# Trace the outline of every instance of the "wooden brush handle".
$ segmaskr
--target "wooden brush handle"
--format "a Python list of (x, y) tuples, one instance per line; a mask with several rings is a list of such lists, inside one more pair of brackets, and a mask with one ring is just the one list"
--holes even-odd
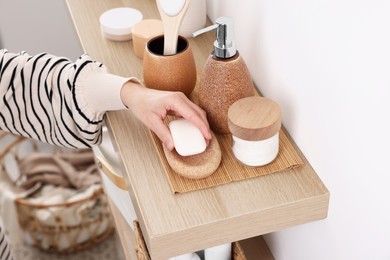
[(178, 23), (173, 22), (173, 20), (169, 19), (166, 24), (164, 21), (164, 55), (173, 55), (177, 53), (178, 34), (179, 28), (180, 27)]
[(176, 54), (177, 50), (177, 45), (179, 33), (179, 30), (183, 19), (188, 9), (191, 0), (186, 0), (184, 5), (180, 12), (176, 15), (174, 16), (170, 16), (164, 12), (164, 11), (161, 7), (160, 2), (161, 1), (157, 0), (157, 5), (161, 18), (163, 22), (164, 30), (164, 55), (172, 55)]

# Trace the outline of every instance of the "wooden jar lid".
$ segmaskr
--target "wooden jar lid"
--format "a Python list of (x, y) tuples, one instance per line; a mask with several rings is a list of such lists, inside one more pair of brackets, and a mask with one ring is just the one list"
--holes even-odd
[(133, 26), (132, 30), (132, 34), (141, 38), (144, 38), (148, 40), (157, 36), (162, 35), (164, 31), (163, 28), (163, 24), (161, 20), (155, 19), (144, 19)]
[(233, 135), (241, 139), (251, 141), (258, 141), (270, 138), (271, 137), (278, 133), (281, 127), (281, 111), (277, 103), (269, 99), (258, 96), (253, 96), (240, 99), (230, 106), (228, 112), (228, 123), (230, 131)]

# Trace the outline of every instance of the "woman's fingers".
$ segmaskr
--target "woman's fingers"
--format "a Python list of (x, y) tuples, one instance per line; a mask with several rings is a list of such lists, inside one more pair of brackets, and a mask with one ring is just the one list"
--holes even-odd
[(211, 135), (207, 119), (206, 114), (202, 109), (190, 101), (184, 94), (176, 91), (174, 96), (172, 96), (173, 100), (170, 104), (169, 110), (192, 122), (196, 126), (199, 128), (206, 140), (211, 140)]
[(164, 123), (164, 120), (168, 113), (177, 116), (182, 117), (190, 121), (199, 128), (207, 143), (212, 139), (206, 113), (201, 108), (189, 100), (183, 93), (179, 92), (160, 91), (146, 88), (136, 82), (128, 82), (123, 86), (121, 93), (122, 102), (132, 111), (134, 115), (150, 129), (154, 132), (169, 150), (173, 150), (173, 142), (172, 137), (168, 128)]
[(171, 151), (174, 149), (174, 146), (171, 134), (168, 128), (164, 123), (162, 118), (160, 116), (153, 113), (154, 114), (151, 114), (146, 122), (143, 122), (147, 127), (155, 133), (167, 149)]

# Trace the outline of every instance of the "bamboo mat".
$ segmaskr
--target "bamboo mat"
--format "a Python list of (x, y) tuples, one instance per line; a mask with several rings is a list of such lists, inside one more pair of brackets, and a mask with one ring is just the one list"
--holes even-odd
[(211, 187), (228, 183), (256, 177), (298, 167), (303, 165), (303, 161), (293, 147), (284, 130), (280, 130), (280, 148), (278, 156), (274, 161), (267, 165), (259, 167), (248, 167), (239, 162), (235, 157), (231, 149), (232, 141), (231, 135), (216, 135), (222, 152), (222, 160), (217, 170), (211, 175), (202, 179), (190, 179), (181, 176), (172, 170), (165, 156), (161, 142), (155, 134), (151, 132), (151, 135), (163, 166), (170, 186), (173, 193), (183, 193)]
[[(304, 164), (302, 160), (284, 131), (286, 131), (283, 128), (280, 132), (280, 145), (278, 156), (274, 161), (267, 165), (259, 167), (250, 167), (244, 165), (236, 159), (232, 151), (232, 139), (230, 134), (226, 135), (220, 135), (216, 134), (222, 153), (222, 160), (217, 170), (211, 175), (202, 179), (191, 179), (181, 176), (172, 170), (165, 156), (161, 142), (155, 134), (150, 131), (153, 141), (166, 174), (170, 186), (173, 193), (183, 193), (197, 190), (216, 186), (242, 180), (261, 176), (299, 167)], [(199, 104), (198, 99), (198, 87), (201, 69), (198, 73), (197, 82), (194, 90), (191, 95), (191, 99), (194, 103)], [(172, 119), (167, 119), (166, 122), (167, 123)]]

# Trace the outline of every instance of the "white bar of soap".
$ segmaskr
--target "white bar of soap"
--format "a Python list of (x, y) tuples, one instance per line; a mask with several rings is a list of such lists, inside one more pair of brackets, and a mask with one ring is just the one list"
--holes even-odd
[(169, 127), (173, 140), (174, 146), (178, 154), (182, 156), (188, 156), (198, 154), (204, 152), (206, 148), (206, 142), (199, 128), (196, 127), (193, 123), (186, 119), (177, 119), (169, 123)]

